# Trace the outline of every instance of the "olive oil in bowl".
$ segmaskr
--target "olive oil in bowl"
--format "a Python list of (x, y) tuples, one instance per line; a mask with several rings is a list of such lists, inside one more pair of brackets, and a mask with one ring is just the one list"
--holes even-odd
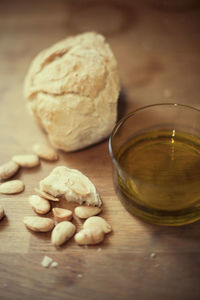
[(118, 152), (114, 154), (119, 167), (115, 172), (115, 186), (122, 202), (128, 210), (135, 215), (153, 223), (165, 225), (181, 225), (193, 222), (200, 219), (200, 138), (186, 133), (175, 130), (162, 130), (158, 131), (152, 131), (132, 138), (119, 148)]

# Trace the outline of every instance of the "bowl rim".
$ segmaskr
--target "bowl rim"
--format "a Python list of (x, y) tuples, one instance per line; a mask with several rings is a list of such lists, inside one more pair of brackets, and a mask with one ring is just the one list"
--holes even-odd
[(149, 108), (165, 106), (173, 107), (178, 108), (183, 108), (191, 110), (198, 112), (200, 112), (200, 109), (197, 108), (189, 105), (180, 103), (167, 102), (165, 103), (156, 103), (144, 106), (142, 106), (128, 113), (119, 120), (116, 123), (110, 135), (108, 143), (109, 153), (111, 157), (111, 158), (118, 166), (118, 162), (113, 152), (112, 141), (114, 137), (115, 134), (118, 130), (123, 124), (126, 120), (133, 116), (137, 113), (141, 111), (145, 110)]

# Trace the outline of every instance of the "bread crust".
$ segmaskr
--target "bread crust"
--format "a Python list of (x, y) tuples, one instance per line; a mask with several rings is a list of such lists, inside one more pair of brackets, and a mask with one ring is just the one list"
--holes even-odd
[(120, 86), (116, 60), (109, 46), (102, 35), (93, 32), (89, 32), (65, 39), (46, 49), (39, 53), (33, 61), (24, 82), (24, 94), (28, 101), (28, 105), (42, 128), (46, 131), (53, 146), (64, 151), (72, 151), (81, 149), (98, 142), (109, 136), (116, 121), (117, 115), (117, 101), (119, 94)]

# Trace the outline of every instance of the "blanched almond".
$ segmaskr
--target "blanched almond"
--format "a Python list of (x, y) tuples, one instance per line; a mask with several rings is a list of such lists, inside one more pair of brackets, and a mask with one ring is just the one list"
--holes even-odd
[(103, 241), (104, 239), (104, 233), (101, 228), (95, 227), (96, 228), (89, 227), (91, 228), (86, 228), (82, 230), (75, 235), (75, 240), (79, 245), (96, 244), (97, 244)]
[(36, 188), (34, 189), (37, 194), (43, 198), (49, 200), (57, 202), (61, 200), (60, 199), (53, 196), (39, 189)]
[(52, 161), (56, 161), (58, 159), (58, 155), (56, 151), (52, 148), (46, 145), (42, 144), (38, 144), (40, 143), (36, 144), (33, 147), (34, 152), (41, 158), (47, 160)]
[(19, 169), (19, 165), (17, 164), (13, 161), (10, 161), (0, 166), (0, 179), (5, 180), (15, 175)]
[(54, 208), (52, 209), (54, 217), (54, 218), (57, 223), (65, 221), (70, 221), (72, 218), (72, 211), (67, 209), (59, 208)]
[(33, 195), (29, 197), (29, 202), (34, 211), (39, 214), (45, 214), (49, 212), (51, 208), (51, 206), (48, 200), (45, 199), (37, 195)]
[(78, 206), (80, 207), (76, 207), (74, 211), (77, 217), (78, 216), (80, 218), (86, 219), (92, 216), (94, 216), (100, 213), (103, 210), (99, 207), (87, 206)]
[(38, 156), (34, 154), (25, 154), (23, 155), (16, 155), (12, 157), (12, 160), (20, 166), (29, 168), (37, 166), (40, 163), (39, 160)]
[(1, 204), (0, 206), (0, 220), (4, 217), (5, 213), (3, 208)]
[(71, 238), (74, 234), (76, 230), (76, 229), (75, 225), (70, 222), (66, 221), (64, 221), (62, 222), (57, 224), (53, 230), (51, 238), (51, 241), (54, 246), (59, 246), (61, 245)]
[(89, 228), (100, 228), (104, 233), (108, 233), (112, 231), (112, 228), (111, 227), (106, 220), (101, 217), (97, 216), (94, 216), (89, 218), (84, 222), (83, 227), (84, 229)]
[(48, 218), (41, 217), (37, 216), (27, 216), (26, 218), (25, 216), (23, 221), (27, 228), (33, 231), (38, 232), (47, 232), (53, 229), (54, 225), (54, 223), (52, 219)]
[(25, 186), (24, 187), (24, 183), (20, 180), (13, 180), (5, 182), (0, 185), (0, 193), (5, 194), (14, 194), (19, 193), (23, 191)]

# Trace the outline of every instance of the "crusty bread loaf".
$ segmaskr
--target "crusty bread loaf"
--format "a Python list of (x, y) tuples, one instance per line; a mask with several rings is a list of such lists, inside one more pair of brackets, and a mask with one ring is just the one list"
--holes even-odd
[(24, 90), (24, 95), (28, 99), (30, 108), (37, 119), (41, 127), (46, 131), (53, 146), (64, 151), (72, 151), (80, 149), (100, 141), (108, 136), (111, 132), (116, 121), (117, 113), (117, 102), (120, 86), (116, 60), (109, 46), (102, 35), (91, 32), (68, 38), (57, 43), (51, 47), (40, 52), (33, 61), (25, 79)]

